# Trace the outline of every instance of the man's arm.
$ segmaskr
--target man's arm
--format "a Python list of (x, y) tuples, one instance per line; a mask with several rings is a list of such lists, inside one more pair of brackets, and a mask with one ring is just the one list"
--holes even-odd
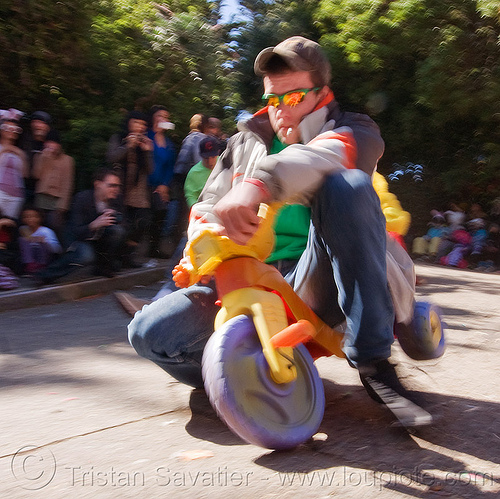
[(76, 195), (71, 212), (71, 229), (75, 240), (84, 241), (92, 238), (96, 232), (101, 228), (115, 224), (115, 210), (105, 210), (100, 216), (96, 210), (92, 191), (84, 191)]
[(64, 212), (68, 211), (74, 186), (75, 168), (75, 162), (73, 158), (67, 155), (64, 155), (65, 166), (65, 170), (63, 178), (61, 182), (61, 196), (58, 201), (57, 205), (57, 209)]
[(264, 157), (257, 165), (252, 175), (253, 179), (260, 181), (262, 185), (246, 182), (231, 191), (228, 195), (214, 206), (214, 212), (226, 230), (228, 236), (239, 244), (245, 244), (254, 234), (258, 224), (256, 211), (260, 202), (279, 201), (294, 203), (308, 203), (322, 183), (325, 177), (348, 168), (356, 168), (359, 154), (363, 156), (366, 169), (369, 160), (373, 163), (372, 170), (383, 151), (383, 143), (377, 126), (366, 128), (368, 134), (364, 137), (357, 129), (355, 133), (350, 127), (343, 127), (322, 133), (306, 144), (293, 144), (277, 154)]
[(126, 140), (122, 140), (119, 134), (114, 134), (110, 139), (107, 150), (106, 157), (109, 163), (121, 163), (125, 159), (127, 152), (127, 144)]

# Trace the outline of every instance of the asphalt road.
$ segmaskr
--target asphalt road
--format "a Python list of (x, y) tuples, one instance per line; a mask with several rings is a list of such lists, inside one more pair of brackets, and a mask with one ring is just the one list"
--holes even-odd
[[(315, 439), (290, 452), (275, 452), (248, 445), (232, 434), (216, 416), (202, 391), (195, 391), (174, 381), (154, 365), (138, 357), (126, 340), (127, 317), (108, 295), (0, 314), (0, 419), (1, 423), (0, 474), (0, 496), (12, 498), (125, 498), (130, 497), (217, 498), (349, 498), (450, 497), (465, 498), (500, 497), (500, 364), (500, 276), (418, 265), (418, 274), (427, 281), (418, 289), (419, 296), (441, 306), (447, 326), (448, 349), (439, 361), (413, 362), (396, 345), (394, 355), (406, 384), (421, 393), (426, 405), (436, 418), (434, 426), (411, 433), (394, 426), (390, 413), (367, 397), (355, 371), (342, 359), (324, 358), (316, 362), (326, 388), (326, 416)], [(150, 297), (158, 286), (134, 289), (136, 296)]]

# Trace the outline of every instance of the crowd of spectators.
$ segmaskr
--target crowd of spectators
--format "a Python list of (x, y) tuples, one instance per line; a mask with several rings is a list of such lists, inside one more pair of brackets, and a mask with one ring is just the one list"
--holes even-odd
[[(9, 289), (17, 285), (16, 276), (29, 275), (39, 284), (51, 283), (79, 267), (91, 265), (94, 274), (110, 277), (123, 268), (139, 266), (136, 257), (141, 244), (146, 247), (147, 256), (153, 258), (169, 258), (181, 240), (187, 225), (189, 209), (196, 201), (219, 155), (225, 147), (220, 120), (196, 113), (190, 120), (190, 131), (178, 149), (169, 135), (175, 127), (166, 108), (157, 104), (146, 113), (131, 110), (125, 118), (122, 129), (110, 138), (104, 166), (94, 173), (92, 189), (74, 194), (75, 162), (63, 149), (60, 135), (53, 125), (51, 116), (46, 111), (37, 111), (29, 116), (15, 109), (0, 110), (0, 289)], [(493, 271), (500, 269), (500, 197), (493, 202), (487, 215), (478, 204), (472, 204), (468, 211), (453, 203), (447, 211), (432, 210), (428, 233), (413, 240), (412, 254), (414, 258), (456, 267)]]
[(432, 218), (429, 224), (429, 229), (425, 235), (414, 239), (412, 249), (412, 254), (415, 259), (422, 260), (459, 268), (467, 268), (490, 272), (500, 270), (500, 198), (496, 198), (492, 203), (489, 212), (485, 213), (479, 204), (473, 203), (468, 210), (455, 204), (451, 205), (449, 210), (442, 212), (435, 210), (430, 211)]
[(19, 276), (30, 276), (40, 285), (51, 283), (82, 266), (91, 266), (94, 275), (110, 277), (123, 268), (140, 266), (137, 260), (138, 251), (145, 248), (145, 256), (153, 258), (169, 258), (186, 230), (188, 214), (184, 185), (189, 172), (195, 164), (198, 173), (189, 184), (189, 196), (201, 191), (200, 179), (208, 176), (201, 168), (210, 173), (214, 160), (225, 146), (219, 120), (198, 113), (191, 118), (190, 131), (178, 151), (170, 135), (175, 127), (166, 108), (162, 106), (153, 106), (148, 113), (131, 110), (125, 118), (122, 129), (109, 139), (107, 154), (100, 169), (94, 173), (92, 189), (74, 193), (76, 167), (74, 159), (63, 151), (60, 135), (53, 125), (52, 118), (46, 111), (37, 111), (29, 116), (15, 109), (0, 110), (0, 289), (10, 289), (17, 286)]

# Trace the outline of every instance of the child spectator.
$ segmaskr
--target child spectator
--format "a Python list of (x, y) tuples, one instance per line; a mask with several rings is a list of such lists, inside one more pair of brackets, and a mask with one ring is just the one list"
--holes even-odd
[(469, 261), (472, 268), (476, 267), (479, 262), (483, 259), (483, 251), (485, 247), (488, 236), (488, 232), (485, 227), (486, 226), (485, 221), (481, 218), (476, 218), (471, 220), (467, 223), (467, 227), (470, 234), (472, 238), (471, 245), (471, 252), (469, 257)]
[(468, 264), (466, 257), (471, 250), (472, 244), (472, 236), (463, 228), (459, 228), (450, 233), (449, 240), (453, 246), (450, 252), (446, 255), (441, 257), (439, 261), (442, 265), (451, 266), (461, 268), (466, 268)]
[(424, 236), (415, 238), (413, 242), (413, 246), (412, 248), (414, 257), (429, 257), (433, 260), (437, 253), (439, 245), (443, 237), (447, 235), (449, 231), (444, 215), (436, 210), (431, 211), (432, 218), (428, 225), (430, 226), (427, 232)]
[(466, 219), (466, 215), (463, 209), (455, 203), (450, 203), (450, 209), (444, 213), (445, 216), (451, 231), (453, 231), (464, 225)]
[(19, 230), (19, 243), (21, 255), (21, 261), (24, 272), (31, 275), (45, 268), (56, 255), (62, 252), (62, 248), (54, 231), (51, 229), (42, 225), (42, 215), (41, 211), (35, 208), (25, 208), (22, 213), (22, 220), (23, 224)]

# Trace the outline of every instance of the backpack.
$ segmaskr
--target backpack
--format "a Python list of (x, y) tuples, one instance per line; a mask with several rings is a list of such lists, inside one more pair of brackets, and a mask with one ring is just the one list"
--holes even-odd
[(17, 288), (19, 284), (17, 276), (8, 268), (0, 264), (0, 290), (11, 290)]

